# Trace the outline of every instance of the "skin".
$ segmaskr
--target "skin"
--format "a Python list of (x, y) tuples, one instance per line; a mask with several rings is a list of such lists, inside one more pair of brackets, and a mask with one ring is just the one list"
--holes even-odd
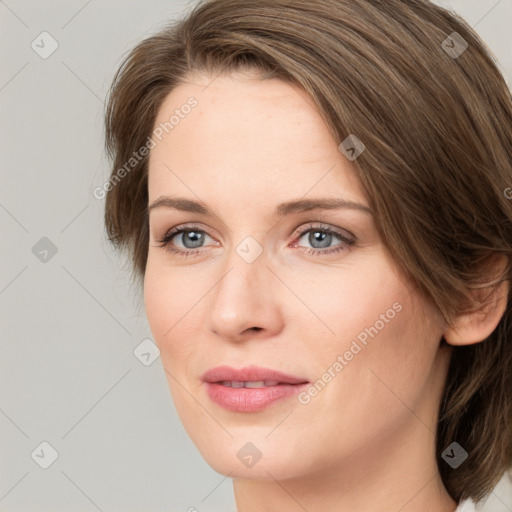
[[(165, 195), (200, 201), (213, 211), (212, 217), (159, 206), (150, 211), (150, 238), (144, 292), (147, 317), (162, 360), (176, 409), (191, 439), (211, 468), (232, 478), (238, 512), (349, 510), (353, 512), (390, 512), (453, 512), (457, 506), (441, 482), (434, 454), (437, 414), (452, 347), (439, 345), (442, 337), (461, 345), (464, 331), (485, 335), (499, 320), (501, 309), (489, 320), (468, 319), (457, 331), (448, 329), (440, 313), (417, 293), (413, 285), (405, 281), (380, 238), (371, 215), (353, 209), (315, 210), (275, 218), (273, 210), (279, 202), (305, 198), (342, 198), (369, 205), (353, 164), (342, 154), (312, 100), (299, 88), (276, 79), (262, 81), (255, 75), (241, 72), (224, 77), (193, 76), (170, 93), (159, 110), (155, 126), (164, 122), (193, 95), (199, 102), (151, 151), (149, 165), (149, 204)], [(252, 364), (278, 370), (316, 382), (351, 345), (358, 334), (374, 324), (397, 302), (402, 308), (307, 405), (293, 397), (258, 412), (244, 413), (227, 411), (209, 399), (200, 376), (208, 369), (225, 364), (237, 368)], [(168, 229), (192, 222), (206, 233), (200, 254), (184, 257), (158, 245)], [(305, 234), (298, 237), (296, 229), (318, 223), (358, 239), (351, 247), (334, 236), (329, 246), (321, 246)], [(235, 250), (248, 235), (261, 246), (262, 254), (249, 264)], [(263, 454), (256, 464), (247, 468), (236, 454), (249, 441)], [(169, 245), (193, 252), (193, 241), (184, 234), (176, 236)], [(341, 247), (341, 252), (326, 254), (321, 252)]]

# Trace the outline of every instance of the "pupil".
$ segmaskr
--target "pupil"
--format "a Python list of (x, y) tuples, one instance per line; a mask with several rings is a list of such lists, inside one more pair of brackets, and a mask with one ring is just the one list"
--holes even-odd
[[(332, 237), (332, 235), (321, 231), (314, 231), (316, 232), (311, 232), (309, 241), (314, 248), (322, 248), (329, 247)], [(322, 245), (315, 247), (315, 246), (315, 245), (318, 241)]]
[[(184, 243), (187, 248), (194, 248), (199, 247), (201, 246), (202, 238), (203, 234), (194, 231), (190, 231), (185, 233), (186, 234), (186, 238), (184, 238)], [(187, 238), (191, 239), (192, 246), (187, 245), (186, 240), (187, 242)], [(192, 239), (195, 238), (195, 240)]]

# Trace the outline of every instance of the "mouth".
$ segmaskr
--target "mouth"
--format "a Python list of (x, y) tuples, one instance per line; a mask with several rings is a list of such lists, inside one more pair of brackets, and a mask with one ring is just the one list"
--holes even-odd
[(260, 388), (276, 386), (283, 383), (276, 381), (222, 381), (217, 383), (227, 387), (238, 388)]
[(232, 412), (255, 412), (263, 410), (276, 402), (285, 400), (295, 395), (310, 384), (306, 379), (282, 373), (274, 370), (252, 366), (237, 370), (226, 366), (214, 368), (205, 373), (202, 378), (205, 384), (208, 396), (216, 404)]

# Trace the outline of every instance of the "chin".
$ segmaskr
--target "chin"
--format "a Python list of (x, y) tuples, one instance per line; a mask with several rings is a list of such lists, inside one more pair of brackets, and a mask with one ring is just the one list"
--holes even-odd
[(203, 438), (199, 440), (192, 438), (202, 457), (213, 470), (221, 474), (235, 478), (266, 480), (284, 480), (297, 477), (308, 472), (311, 468), (304, 467), (304, 463), (309, 457), (297, 456), (297, 449), (283, 445), (284, 439), (276, 437), (273, 442), (264, 439), (267, 433), (263, 436), (252, 435), (253, 441), (248, 440), (252, 437), (246, 434), (242, 437), (236, 437), (232, 438), (225, 434), (226, 438), (224, 443), (220, 443), (219, 439), (207, 440)]

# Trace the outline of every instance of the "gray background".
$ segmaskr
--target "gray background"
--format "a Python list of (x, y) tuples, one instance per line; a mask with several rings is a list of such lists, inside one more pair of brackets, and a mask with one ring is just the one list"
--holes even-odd
[[(0, 0), (0, 48), (1, 54), (0, 97), (2, 185), (0, 191), (1, 250), (4, 263), (0, 269), (1, 357), (0, 416), (1, 439), (0, 512), (186, 511), (193, 506), (200, 512), (235, 510), (231, 481), (208, 467), (187, 436), (174, 410), (160, 358), (146, 367), (133, 352), (150, 334), (141, 301), (129, 284), (126, 261), (114, 253), (106, 241), (102, 223), (103, 201), (94, 198), (92, 191), (108, 178), (108, 166), (103, 153), (103, 104), (112, 76), (123, 55), (138, 41), (162, 27), (166, 20), (183, 14), (192, 2), (165, 0), (143, 1), (98, 0), (58, 1)], [(512, 0), (448, 0), (438, 2), (455, 9), (474, 26), (497, 56), (508, 83), (512, 84)], [(484, 505), (483, 510), (497, 512), (512, 511), (512, 490), (502, 481)], [(42, 58), (30, 45), (39, 43), (39, 53), (51, 49), (50, 38), (40, 43), (42, 31), (47, 31), (59, 46), (49, 58)], [(51, 462), (51, 450), (40, 443), (46, 441), (58, 452), (58, 458), (45, 470), (39, 465)]]

